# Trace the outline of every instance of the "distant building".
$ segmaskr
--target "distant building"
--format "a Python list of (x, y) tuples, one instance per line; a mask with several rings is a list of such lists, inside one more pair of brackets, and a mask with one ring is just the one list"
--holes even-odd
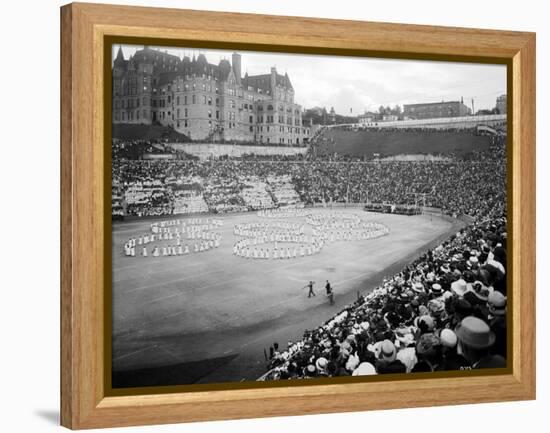
[(413, 119), (427, 119), (434, 118), (457, 117), (466, 116), (471, 114), (471, 109), (466, 106), (462, 101), (442, 101), (442, 102), (411, 104), (405, 104), (403, 113), (405, 117)]
[(496, 109), (498, 110), (498, 114), (506, 114), (507, 112), (507, 96), (508, 95), (505, 94), (498, 96), (496, 100)]
[(364, 112), (366, 113), (358, 115), (358, 122), (360, 125), (364, 125), (372, 123), (376, 118), (376, 114), (372, 113)]
[(204, 54), (200, 54), (197, 58), (179, 57), (145, 46), (126, 61), (120, 48), (114, 61), (112, 70), (113, 84), (113, 123), (158, 124), (170, 127), (194, 140), (255, 142), (269, 144), (299, 145), (308, 141), (309, 128), (302, 125), (302, 107), (294, 102), (294, 90), (287, 74), (278, 74), (274, 66), (268, 74), (241, 77), (241, 56), (233, 52), (231, 64), (228, 60), (221, 60), (218, 65), (208, 63)]

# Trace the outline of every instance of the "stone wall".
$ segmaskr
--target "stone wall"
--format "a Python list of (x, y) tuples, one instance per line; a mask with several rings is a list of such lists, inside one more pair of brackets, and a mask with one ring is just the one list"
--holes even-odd
[(179, 151), (183, 151), (190, 154), (195, 155), (202, 159), (206, 159), (210, 157), (216, 157), (225, 156), (238, 157), (245, 154), (266, 155), (290, 155), (305, 154), (307, 151), (307, 147), (283, 146), (263, 146), (230, 144), (196, 143), (173, 143), (166, 145)]

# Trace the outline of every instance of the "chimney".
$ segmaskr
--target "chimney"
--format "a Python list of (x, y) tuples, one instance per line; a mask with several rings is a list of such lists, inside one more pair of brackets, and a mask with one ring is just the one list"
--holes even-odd
[(233, 53), (232, 56), (232, 66), (234, 74), (235, 75), (237, 84), (241, 85), (241, 55), (237, 53)]
[(277, 74), (276, 69), (275, 67), (271, 67), (271, 73), (270, 82), (271, 94), (274, 98), (276, 91), (275, 93), (276, 85), (276, 76)]

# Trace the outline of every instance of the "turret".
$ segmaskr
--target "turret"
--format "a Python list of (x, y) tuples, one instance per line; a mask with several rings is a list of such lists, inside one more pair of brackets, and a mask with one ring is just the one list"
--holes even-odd
[(272, 96), (275, 97), (276, 93), (276, 80), (277, 72), (275, 67), (271, 67), (270, 87)]
[(241, 83), (241, 55), (237, 53), (233, 53), (232, 56), (232, 66), (236, 81), (239, 86)]

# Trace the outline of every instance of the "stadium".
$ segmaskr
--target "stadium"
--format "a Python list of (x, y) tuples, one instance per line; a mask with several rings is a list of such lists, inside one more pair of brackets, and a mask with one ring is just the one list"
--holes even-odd
[(215, 148), (221, 155), (192, 155), (177, 137), (158, 134), (142, 139), (121, 135), (113, 139), (113, 243), (113, 335), (113, 387), (211, 383), (503, 367), (506, 360), (506, 123), (500, 120), (480, 130), (479, 119), (463, 127), (375, 128), (364, 130), (352, 124), (320, 128), (304, 150), (290, 155), (283, 146), (262, 154), (248, 153), (246, 145)]

